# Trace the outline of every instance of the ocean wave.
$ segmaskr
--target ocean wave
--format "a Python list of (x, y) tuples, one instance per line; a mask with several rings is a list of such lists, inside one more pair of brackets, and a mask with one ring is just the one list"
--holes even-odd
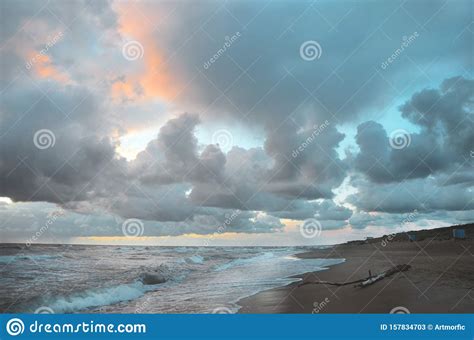
[(90, 308), (114, 304), (119, 302), (132, 300), (143, 296), (150, 288), (139, 281), (131, 284), (125, 284), (112, 287), (86, 290), (82, 292), (71, 294), (73, 295), (58, 298), (48, 303), (46, 305), (56, 313), (69, 313), (87, 309)]
[(272, 252), (266, 252), (266, 253), (258, 255), (253, 257), (247, 258), (239, 258), (223, 264), (216, 267), (214, 271), (221, 271), (236, 267), (248, 265), (253, 263), (267, 260), (271, 259), (275, 257), (275, 254)]
[(126, 283), (114, 286), (108, 287), (88, 289), (70, 294), (70, 295), (58, 297), (50, 301), (43, 301), (42, 305), (46, 305), (57, 313), (70, 313), (85, 310), (92, 308), (115, 304), (121, 302), (133, 300), (142, 296), (147, 292), (155, 290), (170, 279), (174, 273), (166, 264), (162, 264), (156, 268), (144, 271), (140, 273), (135, 281), (131, 283)]

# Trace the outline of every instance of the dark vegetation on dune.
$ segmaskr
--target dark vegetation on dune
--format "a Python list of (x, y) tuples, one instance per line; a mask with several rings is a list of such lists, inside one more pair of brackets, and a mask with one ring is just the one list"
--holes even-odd
[(449, 240), (458, 241), (462, 241), (462, 239), (455, 239), (453, 236), (453, 230), (458, 229), (463, 229), (465, 233), (465, 240), (474, 239), (474, 223), (467, 223), (469, 224), (458, 225), (433, 229), (426, 230), (412, 231), (390, 234), (375, 238), (368, 238), (365, 240), (360, 240), (350, 241), (346, 244), (355, 244), (378, 243), (385, 241), (396, 242), (403, 242), (410, 241), (410, 237), (415, 241), (422, 241), (426, 240), (441, 241)]

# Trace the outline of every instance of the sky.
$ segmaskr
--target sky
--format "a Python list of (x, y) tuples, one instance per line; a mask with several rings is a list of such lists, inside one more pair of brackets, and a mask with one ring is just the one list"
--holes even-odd
[(474, 158), (473, 1), (464, 0), (363, 1), (135, 1), (89, 1), (3, 0), (0, 4), (0, 230), (1, 242), (178, 245), (299, 245), (330, 244), (363, 237), (474, 222)]

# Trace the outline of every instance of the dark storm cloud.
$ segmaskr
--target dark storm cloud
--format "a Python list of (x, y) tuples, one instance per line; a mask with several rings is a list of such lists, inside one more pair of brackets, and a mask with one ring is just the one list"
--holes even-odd
[(451, 154), (443, 155), (439, 139), (434, 135), (403, 132), (403, 134), (411, 144), (401, 149), (393, 148), (390, 143), (390, 137), (382, 125), (373, 121), (369, 121), (358, 126), (358, 132), (356, 136), (356, 141), (360, 149), (360, 152), (355, 159), (355, 165), (356, 169), (366, 174), (372, 180), (378, 183), (395, 182), (413, 178), (423, 178), (437, 171), (450, 166), (449, 158)]
[[(457, 76), (444, 80), (439, 89), (425, 89), (413, 95), (411, 99), (401, 107), (402, 116), (408, 119), (413, 123), (421, 126), (424, 133), (441, 137), (443, 141), (442, 149), (437, 151), (444, 151), (445, 155), (443, 158), (448, 161), (458, 162), (466, 158), (474, 144), (474, 80), (465, 78), (461, 76)], [(451, 154), (451, 158), (448, 158), (447, 154)]]
[(325, 200), (320, 204), (320, 208), (316, 216), (319, 220), (327, 220), (344, 221), (349, 219), (352, 215), (352, 211), (345, 207), (341, 206), (337, 206), (333, 201), (329, 200)]
[[(147, 235), (180, 235), (186, 233), (215, 233), (220, 225), (233, 232), (274, 232), (283, 229), (280, 219), (318, 219), (325, 229), (341, 228), (349, 222), (359, 228), (375, 222), (392, 226), (397, 215), (414, 209), (433, 214), (436, 210), (451, 211), (465, 221), (473, 207), (472, 195), (473, 95), (473, 81), (464, 77), (447, 78), (438, 88), (427, 88), (412, 95), (400, 108), (401, 116), (419, 129), (410, 134), (410, 145), (400, 150), (390, 146), (390, 128), (367, 118), (405, 91), (406, 80), (420, 74), (420, 68), (434, 77), (451, 77), (436, 66), (451, 65), (457, 69), (472, 68), (469, 46), (470, 3), (442, 1), (340, 3), (299, 1), (290, 6), (284, 3), (236, 2), (172, 3), (153, 2), (152, 6), (158, 13), (171, 13), (170, 21), (157, 21), (153, 33), (164, 68), (183, 87), (173, 102), (161, 105), (158, 113), (128, 98), (117, 105), (111, 97), (111, 86), (129, 81), (128, 71), (145, 65), (125, 61), (120, 51), (124, 37), (118, 32), (118, 16), (108, 1), (48, 2), (48, 10), (42, 11), (43, 2), (2, 1), (0, 41), (7, 45), (1, 50), (0, 167), (0, 195), (16, 201), (42, 201), (60, 204), (78, 219), (78, 215), (92, 215), (89, 228), (76, 230), (63, 220), (64, 235), (117, 235), (122, 219), (143, 218)], [(214, 122), (237, 121), (252, 131), (263, 131), (263, 145), (247, 148), (236, 145), (227, 152), (215, 144), (202, 145), (197, 137), (199, 125)], [(134, 161), (127, 161), (117, 153), (120, 135), (130, 126), (141, 126), (158, 121), (161, 128)], [(48, 78), (24, 68), (28, 53), (42, 48), (52, 32), (63, 31), (62, 41), (49, 51)], [(360, 150), (343, 160), (339, 149), (346, 137), (340, 126), (361, 120), (355, 140)], [(349, 174), (358, 193), (346, 198), (358, 211), (334, 203), (335, 191)], [(320, 58), (310, 62), (300, 56), (300, 45), (309, 40), (317, 40), (323, 50)], [(412, 32), (418, 32), (417, 38), (400, 56), (383, 69), (379, 67)], [(34, 135), (43, 128), (53, 132), (54, 146), (42, 150), (33, 143)], [(202, 67), (236, 31), (239, 37), (226, 52), (207, 68)], [(25, 225), (40, 218), (39, 211), (20, 217), (12, 226)], [(171, 119), (157, 117), (166, 107), (177, 113)], [(412, 87), (425, 86), (427, 81), (416, 78)], [(145, 56), (152, 54), (152, 46), (145, 45)]]
[(347, 201), (353, 204), (363, 211), (374, 211), (396, 213), (404, 213), (415, 210), (424, 211), (444, 210), (453, 211), (470, 210), (474, 209), (474, 202), (472, 198), (472, 189), (473, 183), (467, 184), (466, 183), (447, 186), (439, 186), (434, 179), (417, 179), (398, 183), (383, 184), (375, 186), (370, 182), (364, 180), (353, 184), (359, 189), (357, 194), (349, 196)]
[(186, 113), (170, 120), (160, 129), (157, 139), (151, 141), (145, 150), (141, 152), (131, 164), (135, 174), (144, 183), (152, 184), (177, 183), (190, 181), (197, 182), (219, 182), (222, 178), (222, 174), (226, 161), (226, 157), (217, 145), (208, 145), (199, 153), (199, 149), (198, 141), (195, 135), (195, 128), (200, 122), (199, 115)]
[[(167, 66), (184, 79), (195, 77), (192, 96), (183, 95), (180, 100), (200, 104), (205, 112), (220, 115), (224, 112), (258, 122), (273, 130), (290, 116), (301, 126), (306, 121), (313, 123), (326, 119), (353, 120), (367, 108), (385, 103), (395, 92), (390, 85), (405, 87), (394, 75), (419, 74), (419, 68), (432, 62), (434, 56), (439, 56), (439, 62), (459, 60), (465, 68), (469, 66), (469, 34), (461, 34), (470, 23), (470, 15), (462, 9), (467, 2), (454, 2), (446, 7), (445, 1), (389, 2), (346, 2), (336, 5), (330, 2), (297, 1), (290, 6), (284, 3), (267, 5), (259, 2), (247, 3), (237, 2), (176, 5), (175, 14), (183, 19), (167, 32), (163, 45), (169, 51), (180, 51), (167, 61)], [(322, 56), (313, 62), (305, 61), (299, 54), (300, 45), (309, 40), (316, 40), (322, 48)], [(403, 55), (383, 71), (379, 66), (400, 47), (404, 37), (409, 36), (419, 30), (419, 38), (404, 51)], [(225, 42), (225, 36), (232, 36), (236, 31), (242, 34), (210, 68), (204, 70), (203, 65)], [(223, 100), (215, 100), (222, 96), (222, 91), (226, 92)], [(241, 70), (251, 65), (244, 75)], [(426, 28), (419, 27), (426, 22)]]
[(265, 143), (265, 151), (275, 159), (271, 181), (267, 184), (268, 190), (277, 194), (308, 199), (331, 198), (333, 189), (339, 186), (345, 176), (344, 166), (337, 153), (336, 149), (344, 137), (335, 127), (328, 125), (315, 125), (296, 132), (293, 124), (286, 124), (268, 133)]
[(473, 144), (474, 132), (473, 108), (474, 90), (474, 81), (459, 76), (444, 80), (439, 89), (425, 89), (416, 93), (400, 108), (402, 115), (420, 128), (420, 133), (405, 134), (405, 145), (394, 145), (383, 126), (378, 123), (371, 121), (361, 124), (358, 128), (356, 140), (360, 150), (354, 160), (354, 168), (366, 177), (353, 176), (352, 183), (360, 191), (347, 199), (363, 211), (378, 211), (396, 213), (408, 212), (413, 210), (426, 211), (444, 210), (453, 211), (472, 210), (474, 206), (472, 198), (472, 188), (474, 184), (472, 173), (472, 161), (469, 151)]
[[(2, 102), (2, 114), (0, 118), (0, 130), (2, 151), (0, 165), (1, 195), (17, 200), (49, 201), (59, 203), (75, 200), (82, 200), (91, 195), (91, 191), (100, 191), (102, 185), (95, 187), (98, 182), (105, 182), (111, 178), (118, 180), (126, 170), (124, 161), (116, 157), (115, 146), (109, 138), (102, 135), (108, 131), (107, 124), (102, 125), (101, 114), (104, 110), (97, 96), (80, 86), (69, 86), (65, 88), (56, 88), (47, 96), (43, 96), (36, 87), (27, 87), (20, 90), (11, 87), (4, 96)], [(41, 136), (47, 136), (50, 148), (41, 149)], [(48, 129), (47, 133), (40, 133), (44, 129)]]
[[(166, 63), (181, 79), (189, 79), (193, 76), (191, 95), (181, 95), (178, 100), (203, 109), (206, 114), (202, 120), (230, 115), (262, 125), (266, 132), (264, 150), (274, 164), (269, 170), (257, 174), (242, 182), (238, 177), (226, 182), (227, 186), (195, 185), (190, 197), (196, 202), (217, 206), (256, 209), (268, 209), (281, 216), (307, 216), (300, 208), (286, 209), (292, 200), (327, 198), (333, 197), (333, 190), (340, 185), (348, 169), (335, 150), (344, 137), (338, 130), (339, 123), (356, 120), (367, 110), (379, 108), (406, 86), (405, 78), (417, 74), (437, 56), (439, 63), (456, 61), (461, 67), (468, 68), (471, 62), (468, 57), (469, 34), (462, 34), (469, 22), (469, 17), (457, 6), (447, 6), (441, 2), (431, 2), (427, 12), (425, 2), (409, 3), (360, 3), (347, 6), (333, 6), (327, 3), (298, 2), (283, 11), (280, 5), (266, 7), (260, 4), (227, 3), (225, 8), (211, 2), (192, 11), (177, 5), (177, 14), (187, 18), (186, 25), (177, 24), (181, 29), (169, 31), (169, 38), (164, 44), (169, 51), (179, 48), (180, 52)], [(407, 179), (423, 178), (451, 167), (447, 150), (432, 152), (433, 147), (445, 148), (438, 135), (423, 133), (411, 135), (411, 147), (403, 150), (392, 150), (384, 127), (373, 122), (369, 122), (359, 128), (358, 143), (370, 145), (358, 155), (354, 166), (378, 183), (395, 182)], [(219, 48), (224, 35), (230, 36), (236, 32), (242, 33), (229, 50), (207, 69), (202, 69), (202, 63)], [(317, 40), (323, 49), (321, 58), (312, 62), (303, 61), (299, 53), (299, 47), (305, 40)], [(399, 48), (403, 38), (417, 32), (417, 38), (398, 59), (382, 70), (379, 66)], [(291, 157), (311, 133), (312, 128), (327, 119), (331, 126), (320, 134), (316, 140), (295, 157)], [(187, 40), (189, 27), (199, 27), (202, 22), (207, 22), (202, 27), (205, 32), (192, 35), (193, 39)], [(405, 202), (392, 210), (399, 211), (414, 206)], [(243, 76), (239, 68), (251, 65), (256, 62)], [(209, 11), (216, 15), (207, 23)], [(421, 28), (418, 23), (427, 23), (426, 29)], [(314, 16), (322, 17), (328, 20), (314, 20)], [(243, 31), (240, 24), (249, 22)], [(237, 20), (230, 18), (229, 12), (235, 15)], [(272, 20), (276, 16), (282, 20)]]
[(389, 136), (381, 124), (371, 121), (359, 125), (356, 140), (360, 150), (355, 159), (355, 167), (375, 182), (383, 183), (400, 181), (413, 178), (423, 178), (436, 173), (465, 166), (471, 149), (474, 144), (474, 113), (473, 109), (474, 93), (474, 81), (459, 76), (445, 80), (438, 89), (426, 89), (414, 94), (410, 100), (400, 107), (402, 115), (420, 128), (420, 133), (409, 133), (403, 130), (402, 143), (398, 147), (394, 136)]
[(340, 205), (338, 205), (331, 200), (326, 199), (319, 202), (309, 202), (302, 200), (295, 201), (290, 210), (288, 211), (273, 213), (276, 216), (283, 216), (284, 218), (288, 218), (300, 220), (307, 219), (316, 219), (321, 226), (323, 230), (328, 230), (339, 229), (347, 226), (349, 218), (352, 216), (352, 210)]

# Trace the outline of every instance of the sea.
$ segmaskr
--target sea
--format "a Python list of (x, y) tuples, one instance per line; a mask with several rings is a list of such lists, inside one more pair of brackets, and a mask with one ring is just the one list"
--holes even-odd
[[(0, 312), (7, 313), (235, 313), (239, 311), (238, 301), (261, 291), (285, 285), (300, 280), (296, 275), (309, 272), (326, 270), (330, 266), (340, 263), (345, 259), (300, 259), (295, 255), (315, 248), (301, 247), (171, 247), (72, 245), (24, 245), (0, 244)], [(166, 282), (154, 284), (144, 284), (143, 276), (147, 274), (159, 275)]]

